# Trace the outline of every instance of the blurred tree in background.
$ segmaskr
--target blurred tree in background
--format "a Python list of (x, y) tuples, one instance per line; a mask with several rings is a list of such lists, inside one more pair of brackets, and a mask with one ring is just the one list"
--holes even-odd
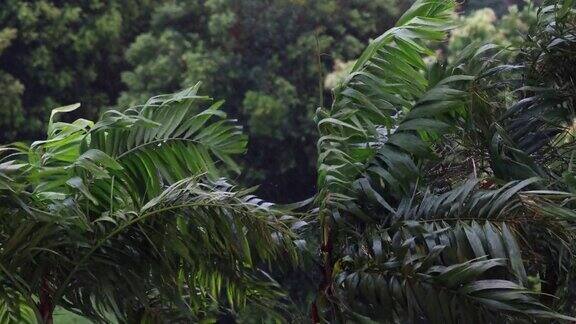
[(452, 55), (456, 55), (467, 46), (473, 42), (487, 42), (508, 47), (516, 48), (523, 43), (530, 27), (536, 22), (537, 16), (535, 7), (531, 5), (525, 5), (520, 9), (517, 5), (513, 5), (499, 18), (494, 10), (490, 8), (485, 8), (474, 11), (468, 15), (459, 17), (461, 27), (452, 32), (449, 40), (448, 51)]
[[(13, 139), (17, 133), (17, 129), (22, 125), (23, 119), (23, 113), (21, 101), (21, 96), (25, 87), (20, 81), (10, 74), (0, 69), (0, 88), (2, 92), (2, 96), (0, 98), (0, 139)], [(12, 28), (5, 28), (0, 31), (0, 56), (3, 52), (8, 47), (16, 36), (16, 30)]]
[(19, 0), (0, 1), (0, 86), (3, 95), (0, 101), (0, 142), (35, 138), (43, 134), (43, 127), (51, 109), (61, 105), (82, 100), (83, 108), (81, 115), (91, 118), (95, 116), (102, 107), (113, 105), (121, 89), (120, 70), (127, 68), (123, 56), (125, 49), (134, 37), (145, 29), (148, 24), (149, 11), (161, 1), (149, 0), (109, 0), (56, 1), (51, 0), (23, 1)]
[[(497, 15), (500, 16), (504, 15), (507, 11), (508, 8), (514, 5), (524, 5), (531, 0), (467, 0), (462, 2), (464, 11), (467, 13), (484, 8), (492, 8)], [(540, 2), (539, 0), (535, 2)]]

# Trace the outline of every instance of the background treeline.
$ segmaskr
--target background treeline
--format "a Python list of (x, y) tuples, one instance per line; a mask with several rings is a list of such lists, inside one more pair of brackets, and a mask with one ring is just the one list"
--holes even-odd
[[(409, 0), (265, 0), (129, 0), (35, 1), (5, 0), (0, 6), (0, 143), (31, 140), (42, 136), (50, 110), (58, 106), (81, 101), (82, 107), (74, 117), (94, 118), (109, 107), (123, 107), (142, 102), (154, 94), (176, 91), (202, 81), (204, 92), (227, 100), (224, 109), (246, 126), (250, 139), (250, 147), (244, 159), (242, 183), (261, 184), (260, 194), (265, 198), (280, 202), (294, 201), (310, 197), (315, 191), (316, 131), (313, 115), (320, 102), (321, 92), (326, 107), (331, 99), (330, 81), (322, 85), (319, 64), (324, 72), (344, 69), (348, 61), (358, 56), (369, 39), (393, 25), (396, 18), (413, 2)], [(516, 10), (501, 20), (497, 18), (507, 14), (510, 5), (523, 5), (522, 1), (505, 0), (485, 1), (475, 0), (463, 2), (461, 11), (473, 13), (463, 21), (467, 24), (450, 44), (453, 50), (463, 47), (472, 39), (490, 38), (500, 43), (513, 42), (527, 25), (526, 16)], [(493, 10), (472, 11), (489, 5)]]

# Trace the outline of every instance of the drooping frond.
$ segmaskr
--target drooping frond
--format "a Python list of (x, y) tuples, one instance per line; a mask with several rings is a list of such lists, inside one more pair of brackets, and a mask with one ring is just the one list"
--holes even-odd
[(273, 300), (271, 296), (266, 296), (267, 291), (258, 290), (258, 285), (266, 285), (270, 278), (260, 276), (252, 269), (260, 262), (270, 260), (280, 254), (295, 258), (289, 224), (283, 224), (279, 219), (282, 215), (246, 192), (237, 192), (229, 185), (221, 181), (213, 183), (195, 179), (184, 179), (167, 188), (158, 196), (150, 201), (137, 212), (117, 211), (96, 221), (93, 228), (94, 238), (86, 242), (76, 242), (78, 257), (71, 268), (66, 269), (54, 279), (62, 283), (60, 289), (63, 299), (70, 308), (79, 308), (83, 314), (99, 315), (95, 304), (117, 311), (117, 318), (126, 318), (130, 311), (137, 311), (146, 296), (160, 294), (162, 308), (168, 303), (176, 305), (180, 315), (193, 314), (197, 316), (206, 310), (206, 304), (214, 303), (223, 295), (231, 307), (241, 307), (248, 300), (259, 300), (262, 296)]
[[(374, 320), (389, 323), (416, 323), (420, 321), (432, 323), (506, 323), (531, 322), (531, 317), (572, 320), (571, 318), (558, 315), (532, 297), (532, 292), (510, 281), (498, 279), (481, 279), (490, 277), (485, 274), (492, 272), (496, 273), (504, 269), (504, 259), (477, 260), (459, 263), (447, 267), (434, 265), (434, 254), (420, 255), (411, 254), (404, 259), (398, 258), (387, 260), (382, 267), (351, 272), (345, 271), (340, 274), (337, 280), (337, 291), (349, 304), (352, 318), (358, 318), (362, 314)], [(442, 246), (434, 250), (436, 254), (442, 251)]]
[[(246, 139), (238, 127), (219, 110), (221, 102), (204, 107), (211, 99), (196, 94), (196, 87), (175, 94), (155, 97), (142, 106), (123, 111), (106, 111), (97, 123), (81, 119), (70, 123), (55, 121), (55, 115), (77, 109), (76, 105), (56, 109), (51, 116), (46, 140), (34, 142), (31, 146), (17, 144), (2, 149), (0, 159), (0, 215), (2, 227), (0, 231), (0, 262), (4, 269), (0, 276), (6, 290), (15, 291), (12, 295), (27, 302), (39, 297), (40, 310), (58, 305), (99, 322), (108, 322), (110, 315), (120, 321), (137, 322), (158, 313), (174, 320), (189, 321), (207, 320), (225, 309), (237, 310), (249, 302), (273, 310), (283, 294), (278, 284), (259, 267), (280, 258), (297, 262), (292, 225), (302, 226), (302, 220), (285, 215), (286, 211), (251, 194), (252, 190), (238, 189), (220, 176), (238, 170), (232, 156), (244, 151)], [(12, 307), (10, 314), (16, 314), (19, 307)], [(4, 304), (14, 300), (5, 297)]]
[[(425, 75), (426, 65), (423, 60), (424, 55), (433, 55), (433, 51), (426, 46), (427, 41), (442, 40), (452, 25), (450, 16), (454, 7), (454, 1), (425, 0), (416, 2), (399, 20), (398, 25), (374, 40), (364, 52), (343, 84), (336, 88), (334, 103), (331, 109), (318, 111), (318, 126), (321, 136), (318, 142), (319, 156), (319, 188), (325, 192), (321, 196), (326, 199), (326, 192), (330, 192), (328, 199), (345, 198), (350, 190), (349, 185), (364, 169), (367, 162), (375, 157), (382, 141), (397, 130), (413, 130), (417, 124), (427, 124), (432, 128), (441, 128), (446, 125), (426, 119), (426, 115), (413, 115), (413, 120), (399, 129), (398, 121), (413, 108), (414, 103), (424, 99), (421, 103), (432, 104), (440, 99), (438, 95), (457, 95), (457, 93), (444, 93), (442, 88), (424, 98), (430, 84)], [(397, 137), (396, 143), (408, 143), (416, 138), (409, 135)], [(410, 150), (423, 149), (418, 138)], [(459, 103), (450, 100), (445, 106), (450, 108), (452, 103)]]
[[(444, 322), (457, 323), (514, 322), (522, 318), (529, 322), (529, 317), (569, 319), (556, 313), (536, 299), (537, 294), (527, 289), (527, 273), (522, 258), (535, 258), (533, 265), (556, 261), (568, 267), (571, 257), (557, 255), (567, 249), (574, 238), (573, 227), (575, 213), (569, 209), (551, 211), (552, 201), (570, 200), (572, 195), (568, 193), (524, 190), (531, 182), (516, 182), (498, 190), (477, 190), (477, 181), (472, 181), (447, 194), (425, 196), (422, 201), (412, 202), (412, 207), (405, 205), (394, 218), (394, 226), (366, 230), (357, 242), (353, 241), (346, 245), (347, 256), (339, 261), (337, 267), (342, 270), (335, 281), (335, 289), (339, 301), (350, 308), (344, 312), (352, 319), (362, 315), (374, 319), (389, 322), (417, 322), (421, 320), (437, 323)], [(558, 253), (552, 257), (538, 254), (548, 247)], [(564, 237), (558, 237), (558, 233), (565, 233)]]
[[(197, 95), (197, 86), (175, 94), (156, 97), (143, 106), (129, 109), (124, 112), (112, 110), (105, 112), (99, 122), (95, 123), (81, 119), (71, 123), (51, 123), (48, 132), (48, 140), (33, 143), (28, 156), (31, 166), (30, 177), (36, 184), (37, 192), (43, 196), (57, 197), (72, 190), (80, 193), (89, 199), (95, 210), (100, 211), (111, 206), (118, 208), (131, 205), (140, 206), (147, 200), (159, 194), (165, 185), (190, 176), (204, 174), (217, 179), (223, 166), (237, 171), (237, 166), (230, 156), (244, 152), (246, 140), (240, 129), (219, 110), (221, 101), (204, 110), (200, 107), (212, 99)], [(56, 110), (52, 114), (70, 111), (78, 106), (72, 106), (66, 109)]]

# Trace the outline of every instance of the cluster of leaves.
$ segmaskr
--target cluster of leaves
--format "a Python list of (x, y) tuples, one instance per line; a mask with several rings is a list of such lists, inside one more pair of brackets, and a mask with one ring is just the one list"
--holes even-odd
[[(318, 203), (322, 238), (323, 281), (313, 313), (316, 321), (376, 320), (380, 322), (483, 323), (530, 322), (537, 318), (574, 320), (559, 313), (571, 313), (565, 306), (572, 307), (573, 250), (575, 217), (572, 178), (574, 103), (573, 81), (568, 66), (572, 66), (576, 15), (573, 1), (549, 2), (539, 9), (537, 22), (515, 65), (500, 61), (508, 58), (497, 45), (473, 44), (465, 48), (448, 64), (441, 62), (426, 64), (423, 58), (434, 55), (429, 42), (444, 39), (452, 24), (453, 0), (419, 0), (401, 17), (396, 26), (373, 41), (356, 62), (347, 78), (335, 90), (335, 100), (330, 109), (318, 109), (319, 151)], [(535, 284), (530, 278), (542, 278), (542, 285)]]
[(123, 111), (108, 110), (96, 123), (82, 118), (70, 123), (55, 121), (58, 114), (73, 112), (79, 105), (66, 106), (53, 111), (49, 122), (47, 139), (27, 145), (17, 144), (0, 148), (0, 247), (0, 297), (3, 323), (20, 322), (25, 314), (49, 323), (54, 306), (60, 306), (99, 322), (106, 322), (113, 319), (123, 322), (170, 320), (171, 322), (209, 320), (223, 309), (237, 309), (248, 303), (272, 309), (282, 294), (277, 284), (258, 265), (281, 256), (295, 264), (297, 258), (291, 226), (302, 221), (287, 216), (278, 208), (255, 197), (250, 190), (240, 190), (220, 177), (238, 169), (231, 156), (245, 151), (246, 138), (238, 127), (220, 110), (222, 102), (210, 103), (210, 98), (197, 95), (196, 87), (173, 94), (153, 97), (143, 105)]

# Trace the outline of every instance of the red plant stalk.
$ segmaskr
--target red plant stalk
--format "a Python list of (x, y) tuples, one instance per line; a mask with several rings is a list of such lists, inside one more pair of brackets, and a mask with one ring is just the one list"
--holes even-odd
[(38, 308), (44, 324), (53, 324), (53, 314), (54, 308), (52, 296), (52, 290), (49, 284), (48, 278), (48, 274), (44, 275), (42, 285), (40, 291), (40, 299)]

